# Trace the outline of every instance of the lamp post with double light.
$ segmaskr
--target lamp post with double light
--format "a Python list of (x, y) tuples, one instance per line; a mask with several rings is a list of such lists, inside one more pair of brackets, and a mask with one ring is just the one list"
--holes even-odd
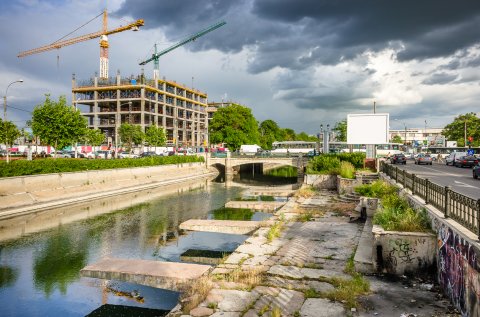
[[(4, 110), (3, 119), (5, 127), (6, 130), (7, 115), (7, 98), (8, 90), (10, 86), (16, 83), (23, 83), (23, 79), (19, 79), (17, 80), (12, 82), (7, 86), (6, 91), (4, 97)], [(7, 145), (6, 143), (7, 148), (6, 149), (6, 158), (7, 164), (9, 161), (9, 150)], [(4, 131), (6, 132), (8, 131)]]
[(320, 132), (323, 136), (323, 152), (324, 154), (328, 154), (329, 152), (329, 139), (330, 125), (328, 124), (327, 123), (326, 128), (324, 131), (323, 124), (321, 124), (320, 127)]

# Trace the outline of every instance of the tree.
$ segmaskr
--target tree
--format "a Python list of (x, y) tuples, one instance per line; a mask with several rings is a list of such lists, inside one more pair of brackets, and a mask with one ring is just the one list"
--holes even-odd
[(281, 130), (276, 122), (272, 120), (266, 120), (262, 122), (261, 122), (259, 126), (260, 142), (260, 146), (264, 149), (268, 149), (269, 151), (272, 147), (272, 143), (275, 141), (282, 141), (283, 137), (282, 130)]
[(60, 96), (58, 102), (52, 101), (47, 93), (46, 95), (46, 101), (41, 105), (37, 105), (33, 112), (31, 124), (33, 134), (41, 138), (42, 143), (54, 146), (55, 150), (62, 149), (67, 146), (77, 142), (85, 135), (87, 127), (87, 121), (81, 114), (79, 111), (72, 107), (67, 105), (65, 96)]
[(345, 119), (341, 121), (336, 123), (335, 126), (332, 130), (336, 132), (336, 140), (342, 142), (346, 142), (347, 140), (347, 120)]
[(473, 137), (473, 142), (472, 146), (478, 146), (480, 143), (479, 141), (480, 137), (480, 119), (476, 115), (472, 112), (466, 114), (460, 115), (454, 118), (453, 122), (445, 126), (442, 134), (449, 140), (457, 141), (458, 146), (465, 146), (465, 127), (466, 129), (466, 137)]
[(18, 129), (15, 124), (9, 121), (4, 121), (0, 119), (0, 143), (2, 143), (6, 145), (7, 149), (11, 147), (16, 139), (21, 135), (20, 131)]
[(318, 140), (316, 136), (310, 136), (304, 132), (300, 132), (300, 133), (296, 135), (296, 139), (294, 140), (300, 141), (315, 142), (319, 141)]
[(166, 143), (166, 136), (164, 128), (156, 126), (157, 125), (151, 125), (146, 129), (145, 136), (145, 141), (151, 146), (157, 147), (160, 146), (164, 146)]
[(403, 143), (403, 140), (401, 136), (399, 135), (395, 135), (395, 137), (394, 135), (390, 141), (392, 143)]
[(283, 128), (285, 129), (281, 129), (282, 139), (282, 141), (294, 141), (296, 138), (296, 134), (294, 130), (289, 128)]
[(133, 145), (137, 145), (142, 143), (145, 137), (144, 133), (142, 131), (140, 126), (126, 123), (125, 123), (120, 126), (119, 130), (119, 134), (121, 139), (124, 143), (128, 152), (132, 149)]
[(228, 148), (233, 151), (239, 149), (242, 144), (258, 144), (259, 142), (258, 124), (250, 109), (237, 104), (232, 104), (231, 106), (219, 109), (214, 115), (210, 123), (209, 129), (210, 139), (211, 143), (225, 143)]
[(100, 129), (87, 129), (83, 138), (82, 139), (85, 143), (86, 144), (94, 146), (100, 146), (105, 140), (105, 136)]

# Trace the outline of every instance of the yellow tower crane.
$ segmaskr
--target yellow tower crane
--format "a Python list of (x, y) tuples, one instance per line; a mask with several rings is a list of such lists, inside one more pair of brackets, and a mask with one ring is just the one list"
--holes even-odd
[(107, 11), (103, 10), (103, 27), (101, 31), (95, 32), (69, 39), (57, 41), (51, 44), (18, 53), (18, 58), (55, 49), (59, 49), (62, 47), (100, 37), (100, 78), (108, 78), (109, 55), (108, 52), (109, 45), (107, 36), (113, 34), (129, 30), (138, 31), (140, 26), (144, 26), (144, 20), (140, 19), (125, 26), (123, 26), (110, 30), (107, 29)]

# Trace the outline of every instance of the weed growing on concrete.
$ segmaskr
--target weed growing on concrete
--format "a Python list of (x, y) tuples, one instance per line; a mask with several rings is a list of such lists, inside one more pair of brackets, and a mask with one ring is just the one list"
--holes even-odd
[(305, 268), (318, 269), (323, 269), (323, 266), (319, 264), (313, 263), (306, 263), (302, 266)]
[(355, 178), (355, 168), (352, 163), (346, 161), (342, 161), (340, 164), (339, 173), (340, 176), (344, 178), (353, 179)]
[(260, 270), (254, 269), (249, 270), (245, 270), (240, 267), (236, 268), (236, 269), (225, 275), (224, 279), (229, 282), (241, 283), (245, 285), (250, 289), (251, 289), (260, 284), (261, 284), (264, 278), (263, 274)]
[(333, 260), (335, 255), (336, 254), (331, 254), (333, 255), (326, 256), (325, 259), (328, 260)]
[(311, 289), (304, 290), (303, 292), (305, 296), (305, 298), (319, 298), (320, 296), (320, 294), (313, 288), (309, 288)]
[(293, 315), (295, 317), (301, 317), (300, 312), (299, 311), (295, 311)]
[(271, 227), (267, 233), (266, 237), (268, 242), (270, 242), (274, 239), (279, 237), (283, 228), (284, 224), (282, 221), (278, 221), (280, 222), (277, 222)]
[(264, 314), (270, 310), (270, 306), (267, 304), (263, 306), (258, 313), (258, 316), (263, 316), (263, 314)]
[(308, 211), (304, 213), (298, 214), (295, 220), (297, 222), (307, 222), (312, 220), (314, 216), (312, 212)]
[(208, 303), (207, 307), (211, 309), (215, 309), (214, 310), (218, 307), (218, 303), (213, 302), (209, 302), (211, 303)]
[(331, 281), (336, 287), (336, 289), (326, 294), (326, 297), (331, 300), (341, 302), (345, 304), (349, 309), (357, 306), (357, 296), (366, 294), (369, 292), (370, 288), (369, 282), (360, 274), (356, 273), (353, 278), (349, 280), (333, 278)]
[(271, 312), (271, 317), (281, 317), (281, 309), (277, 307), (274, 307)]
[(188, 312), (192, 309), (198, 306), (206, 297), (210, 291), (213, 287), (213, 283), (211, 281), (207, 276), (203, 276), (196, 280), (182, 293), (181, 300), (183, 304), (183, 311)]
[(294, 197), (297, 198), (308, 198), (313, 197), (316, 193), (315, 189), (311, 186), (304, 186), (295, 192)]
[(353, 252), (348, 259), (346, 263), (345, 272), (346, 273), (352, 275), (357, 274), (355, 269), (354, 258), (356, 251), (356, 247)]

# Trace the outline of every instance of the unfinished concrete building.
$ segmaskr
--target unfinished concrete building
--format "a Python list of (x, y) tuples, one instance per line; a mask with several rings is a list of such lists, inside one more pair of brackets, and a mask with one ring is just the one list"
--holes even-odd
[(205, 146), (208, 142), (207, 94), (174, 82), (163, 79), (153, 80), (146, 80), (143, 75), (133, 78), (121, 78), (119, 71), (115, 78), (101, 79), (96, 76), (88, 81), (77, 82), (74, 75), (72, 79), (72, 104), (87, 118), (89, 128), (99, 128), (106, 136), (105, 143), (120, 147), (122, 143), (118, 134), (121, 123), (140, 125), (143, 132), (149, 125), (156, 125), (165, 129), (168, 146), (197, 148)]

